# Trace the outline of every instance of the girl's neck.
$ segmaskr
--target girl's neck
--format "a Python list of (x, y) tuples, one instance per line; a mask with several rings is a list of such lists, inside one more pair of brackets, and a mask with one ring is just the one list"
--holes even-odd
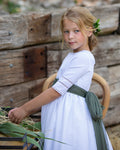
[(80, 49), (75, 49), (74, 48), (73, 53), (79, 52), (83, 50), (90, 51), (89, 46), (88, 48)]

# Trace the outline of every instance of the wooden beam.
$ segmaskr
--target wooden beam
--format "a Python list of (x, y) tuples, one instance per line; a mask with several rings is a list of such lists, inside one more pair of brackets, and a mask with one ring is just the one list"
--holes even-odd
[(9, 49), (20, 48), (24, 46), (37, 44), (46, 41), (51, 37), (51, 15), (49, 14), (44, 13), (44, 15), (40, 13), (29, 13), (31, 14), (21, 15), (4, 15), (0, 17), (0, 49)]
[[(23, 15), (24, 14), (18, 15), (2, 15), (0, 18), (0, 50), (7, 49), (11, 49), (20, 48), (24, 46), (33, 45), (43, 43), (53, 42), (61, 40), (60, 21), (60, 19), (62, 15), (66, 9), (64, 8), (65, 9), (61, 9), (54, 11), (39, 13), (30, 13)], [(93, 13), (96, 17), (100, 19), (101, 29), (102, 29), (101, 34), (109, 34), (114, 32), (117, 31), (119, 22), (119, 10), (120, 4), (116, 4), (112, 5), (99, 7), (99, 6), (93, 8), (89, 8)]]
[(2, 87), (0, 87), (0, 106), (7, 106), (16, 107), (20, 106), (26, 102), (30, 100), (34, 97), (41, 93), (42, 89), (43, 81), (44, 83), (45, 78), (40, 79), (36, 80), (23, 83), (19, 84), (13, 85)]
[(0, 51), (0, 86), (10, 85), (28, 81), (42, 78), (46, 77), (47, 73), (47, 69), (46, 48), (43, 46), (35, 46), (33, 47), (29, 47), (21, 49), (15, 50)]
[(105, 118), (104, 119), (104, 123), (106, 127), (109, 126), (116, 125), (114, 124), (119, 124), (120, 122), (120, 95), (114, 95), (116, 96), (112, 96), (110, 101), (110, 105), (107, 113)]
[(100, 67), (109, 66), (120, 64), (120, 36), (118, 35), (111, 35), (107, 36), (100, 36), (98, 39), (98, 44), (94, 51), (93, 52), (94, 55), (96, 60), (96, 66), (95, 66), (96, 68)]
[(112, 33), (115, 31), (117, 31), (119, 23), (119, 12), (120, 4), (115, 4), (113, 5), (107, 5), (100, 7), (101, 6), (95, 7), (90, 7), (91, 12), (98, 18), (100, 19), (100, 26), (101, 30), (100, 35), (104, 35)]

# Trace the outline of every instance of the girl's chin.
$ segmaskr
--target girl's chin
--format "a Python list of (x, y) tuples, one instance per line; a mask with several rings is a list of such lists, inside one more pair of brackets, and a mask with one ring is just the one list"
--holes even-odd
[(78, 47), (72, 46), (69, 47), (74, 50), (78, 49)]
[(78, 52), (82, 50), (77, 49), (73, 49), (73, 52)]
[(72, 48), (74, 52), (75, 51), (79, 51), (81, 49), (79, 48)]

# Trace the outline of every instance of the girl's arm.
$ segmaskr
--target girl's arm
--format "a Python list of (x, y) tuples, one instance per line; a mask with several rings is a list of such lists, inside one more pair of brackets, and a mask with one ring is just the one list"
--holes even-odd
[(8, 115), (11, 121), (15, 123), (19, 123), (26, 117), (30, 115), (39, 111), (40, 111), (41, 106), (42, 106), (51, 102), (57, 98), (61, 96), (61, 95), (52, 88), (50, 88), (46, 90), (39, 95), (23, 105), (17, 108), (13, 109), (10, 111), (9, 111)]

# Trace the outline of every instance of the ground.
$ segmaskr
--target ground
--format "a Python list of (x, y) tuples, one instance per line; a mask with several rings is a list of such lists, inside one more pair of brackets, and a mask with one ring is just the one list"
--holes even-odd
[(106, 128), (108, 134), (110, 138), (111, 144), (112, 142), (113, 148), (115, 150), (120, 150), (120, 124), (110, 127)]

